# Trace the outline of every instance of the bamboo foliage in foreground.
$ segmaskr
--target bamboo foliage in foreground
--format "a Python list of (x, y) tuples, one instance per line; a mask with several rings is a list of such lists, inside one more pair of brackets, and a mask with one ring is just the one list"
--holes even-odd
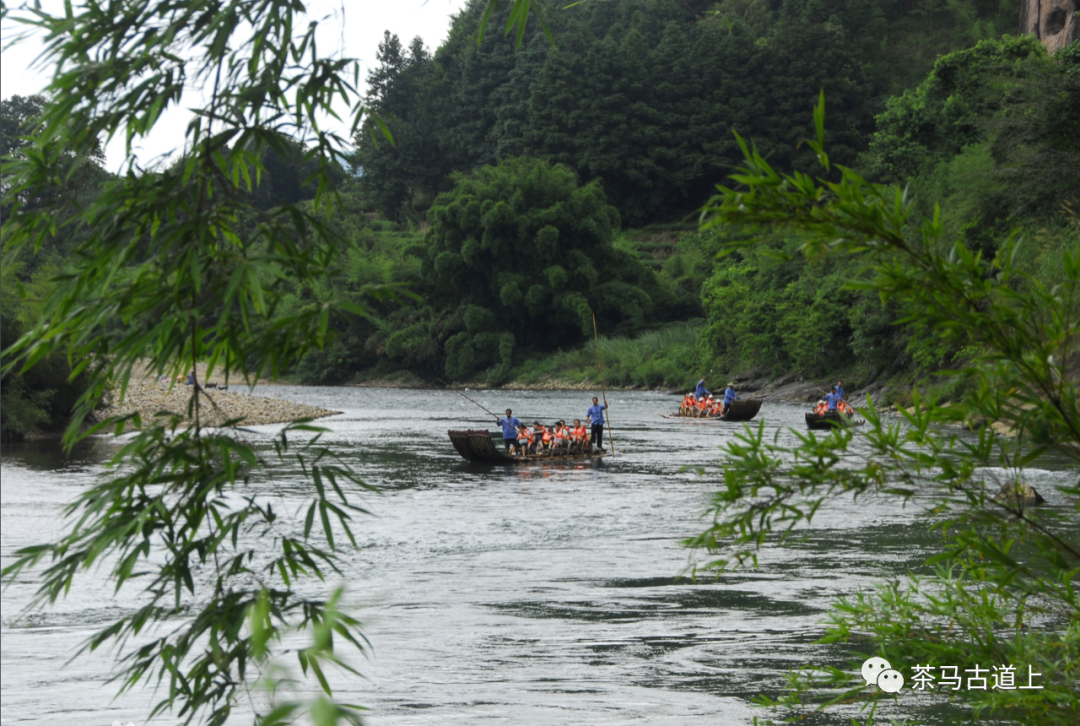
[[(278, 372), (327, 340), (336, 313), (365, 314), (361, 298), (318, 302), (289, 315), (280, 314), (288, 286), (310, 287), (334, 274), (345, 243), (326, 222), (338, 203), (330, 173), (365, 114), (356, 97), (357, 62), (318, 54), (316, 24), (295, 0), (165, 2), (136, 0), (120, 4), (68, 3), (58, 15), (34, 5), (3, 9), (4, 19), (24, 24), (45, 38), (44, 61), (55, 68), (38, 137), (5, 170), (5, 195), (15, 202), (3, 228), (4, 266), (37, 249), (63, 218), (90, 231), (75, 248), (39, 323), (6, 352), (4, 366), (24, 369), (60, 349), (90, 381), (63, 440), (68, 447), (89, 434), (134, 427), (100, 481), (66, 507), (66, 530), (58, 540), (21, 550), (2, 574), (6, 582), (37, 569), (43, 581), (31, 608), (53, 604), (99, 564), (121, 592), (141, 603), (88, 639), (82, 651), (118, 646), (120, 690), (159, 682), (162, 695), (147, 717), (170, 711), (188, 723), (226, 724), (240, 703), (255, 710), (256, 723), (275, 724), (308, 718), (319, 724), (359, 721), (359, 707), (334, 702), (325, 665), (349, 667), (334, 644), (362, 648), (359, 624), (330, 601), (296, 591), (298, 580), (335, 574), (342, 537), (354, 543), (352, 529), (364, 483), (319, 442), (320, 429), (297, 421), (261, 449), (235, 434), (236, 420), (223, 430), (205, 430), (201, 412), (214, 401), (196, 385), (187, 408), (191, 426), (176, 416), (114, 418), (88, 426), (90, 414), (108, 392), (121, 397), (136, 365), (147, 359), (153, 373), (175, 377), (200, 363), (251, 383)], [(62, 197), (34, 206), (19, 204), (89, 163), (102, 139), (123, 138), (129, 155), (124, 172), (83, 208)], [(285, 158), (298, 147), (317, 193), (313, 203), (263, 209), (252, 203), (266, 150)], [(133, 150), (192, 89), (205, 91), (174, 160), (148, 171)], [(299, 522), (283, 517), (249, 485), (283, 471), (306, 480), (310, 500)], [(313, 645), (294, 653), (303, 672), (314, 675), (323, 692), (311, 698), (281, 671), (282, 634), (295, 630), (311, 633)], [(343, 106), (349, 108), (353, 127), (340, 136), (323, 125)], [(532, 0), (513, 0), (513, 22), (524, 26)], [(249, 689), (260, 673), (271, 680), (265, 695)]]
[[(875, 590), (839, 598), (828, 616), (825, 642), (859, 640), (896, 667), (903, 666), (910, 683), (914, 665), (973, 667), (1008, 666), (1043, 674), (1042, 689), (926, 690), (925, 698), (961, 701), (973, 715), (992, 714), (1038, 724), (1074, 724), (1080, 709), (1080, 541), (1075, 523), (1080, 513), (1080, 488), (1075, 479), (1047, 497), (1058, 505), (1037, 510), (1014, 498), (997, 496), (1000, 488), (1026, 482), (1026, 469), (1048, 453), (1080, 466), (1080, 415), (1076, 383), (1065, 366), (1080, 350), (1080, 254), (1064, 254), (1065, 282), (1050, 289), (1016, 271), (1013, 258), (1020, 240), (1007, 239), (994, 259), (985, 259), (957, 241), (946, 256), (941, 218), (916, 219), (911, 201), (901, 189), (868, 183), (852, 170), (831, 165), (824, 145), (824, 94), (815, 112), (817, 139), (807, 142), (819, 157), (821, 177), (780, 173), (741, 139), (746, 163), (704, 208), (702, 223), (792, 228), (806, 235), (805, 255), (859, 255), (875, 275), (861, 286), (904, 307), (909, 321), (944, 346), (960, 344), (969, 356), (957, 370), (945, 374), (967, 380), (973, 392), (960, 404), (941, 408), (915, 394), (915, 412), (904, 414), (905, 426), (887, 421), (867, 400), (863, 429), (839, 429), (826, 436), (796, 432), (800, 444), (787, 447), (750, 428), (725, 450), (724, 480), (709, 509), (713, 525), (687, 543), (715, 555), (705, 567), (719, 570), (754, 563), (761, 548), (809, 524), (820, 509), (843, 497), (888, 496), (924, 508), (924, 522), (942, 534), (942, 551), (924, 562), (923, 574), (896, 571)], [(870, 724), (889, 695), (834, 667), (809, 667), (789, 676), (790, 692), (777, 699), (760, 697), (761, 704), (795, 711), (853, 704), (862, 707)], [(999, 437), (986, 425), (974, 437), (946, 424), (1001, 421), (1016, 435)]]

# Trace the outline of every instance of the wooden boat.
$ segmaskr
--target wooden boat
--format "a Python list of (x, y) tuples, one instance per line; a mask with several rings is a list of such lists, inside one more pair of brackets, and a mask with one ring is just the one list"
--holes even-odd
[(823, 414), (819, 414), (812, 412), (806, 412), (805, 417), (806, 423), (809, 429), (814, 430), (828, 430), (837, 426), (862, 425), (863, 420), (855, 421), (854, 414), (845, 414), (835, 410), (831, 410)]
[(701, 420), (718, 420), (732, 422), (750, 421), (757, 415), (763, 402), (758, 399), (734, 400), (725, 416), (703, 416), (697, 417), (681, 412), (670, 414), (660, 414), (666, 418), (687, 418)]
[(449, 430), (448, 435), (454, 447), (462, 457), (471, 462), (509, 464), (544, 461), (549, 462), (599, 459), (605, 457), (607, 452), (568, 454), (570, 453), (547, 453), (523, 456), (510, 456), (496, 446), (494, 437), (498, 434), (501, 442), (501, 432), (494, 434), (487, 430)]

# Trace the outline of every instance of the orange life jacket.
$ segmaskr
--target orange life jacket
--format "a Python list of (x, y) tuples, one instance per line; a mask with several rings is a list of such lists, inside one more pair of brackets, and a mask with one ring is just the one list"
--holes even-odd
[(523, 443), (531, 445), (535, 442), (535, 438), (534, 433), (531, 428), (526, 428), (524, 432), (520, 433), (518, 439), (519, 443)]
[(572, 432), (572, 436), (574, 440), (581, 441), (585, 440), (587, 436), (586, 429), (584, 425), (574, 428)]
[(553, 437), (551, 431), (546, 427), (541, 427), (542, 437), (542, 442), (546, 444), (550, 443)]
[(708, 404), (707, 402), (707, 398), (701, 398), (697, 403), (698, 408), (703, 411), (706, 410)]
[(569, 437), (569, 432), (568, 428), (564, 426), (565, 427), (560, 427), (555, 430), (555, 435), (556, 441), (566, 441)]

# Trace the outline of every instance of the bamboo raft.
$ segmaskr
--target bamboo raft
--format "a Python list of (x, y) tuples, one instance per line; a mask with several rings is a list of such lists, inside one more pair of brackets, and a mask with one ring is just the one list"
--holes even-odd
[(448, 435), (454, 447), (461, 456), (471, 462), (482, 463), (514, 464), (527, 462), (552, 461), (587, 460), (603, 458), (607, 452), (592, 452), (572, 454), (560, 452), (520, 456), (511, 456), (496, 448), (492, 432), (485, 430), (449, 430)]
[(716, 420), (732, 422), (742, 422), (752, 420), (760, 410), (763, 401), (757, 399), (735, 400), (725, 415), (701, 416), (695, 416), (681, 412), (670, 414), (660, 414), (665, 418), (686, 418), (700, 420)]
[(854, 414), (843, 414), (834, 410), (821, 414), (806, 412), (805, 418), (808, 429), (813, 430), (827, 430), (839, 426), (856, 426), (861, 425), (865, 422), (862, 420), (855, 421)]

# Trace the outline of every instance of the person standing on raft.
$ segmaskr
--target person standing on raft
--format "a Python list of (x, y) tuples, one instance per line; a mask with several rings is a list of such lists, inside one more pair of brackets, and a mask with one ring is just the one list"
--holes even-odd
[(697, 384), (695, 391), (695, 395), (698, 401), (707, 397), (712, 394), (706, 387), (704, 378), (702, 378)]
[(593, 397), (592, 401), (593, 405), (587, 410), (587, 419), (591, 425), (591, 434), (590, 443), (596, 447), (598, 451), (604, 452), (603, 443), (603, 431), (605, 423), (603, 413), (607, 406), (599, 403), (598, 397)]
[(729, 382), (724, 393), (724, 398), (723, 402), (722, 415), (726, 415), (732, 403), (737, 400), (737, 395), (734, 389), (735, 382)]
[(516, 446), (518, 437), (518, 428), (522, 425), (521, 421), (512, 415), (512, 410), (508, 408), (504, 418), (497, 418), (497, 423), (501, 425), (505, 450), (509, 452), (512, 446)]
[(833, 388), (833, 393), (836, 400), (836, 410), (843, 415), (850, 417), (854, 415), (854, 409), (846, 400), (845, 394), (842, 381), (839, 381)]

